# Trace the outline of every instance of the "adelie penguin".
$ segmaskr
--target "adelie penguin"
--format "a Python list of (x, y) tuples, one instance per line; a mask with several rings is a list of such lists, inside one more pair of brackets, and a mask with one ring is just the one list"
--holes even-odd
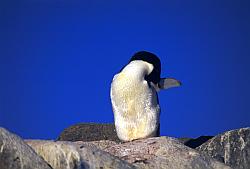
[(161, 70), (161, 63), (159, 58), (155, 54), (145, 51), (141, 51), (134, 54), (127, 65), (117, 74), (114, 77), (111, 86), (111, 90), (110, 94), (114, 116), (116, 131), (119, 139), (123, 141), (130, 141), (138, 139), (159, 136), (160, 114), (160, 107), (157, 93), (161, 90), (179, 86), (181, 85), (180, 82), (172, 78), (160, 78)]

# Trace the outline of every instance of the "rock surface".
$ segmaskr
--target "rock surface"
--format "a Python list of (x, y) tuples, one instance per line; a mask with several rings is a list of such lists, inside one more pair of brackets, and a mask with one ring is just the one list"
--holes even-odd
[(110, 140), (118, 142), (120, 142), (120, 141), (117, 136), (115, 129), (115, 127), (113, 123), (82, 123), (74, 125), (73, 125), (67, 128), (62, 132), (58, 138), (59, 141), (91, 141), (106, 140)]
[(81, 144), (80, 146), (72, 142), (61, 141), (53, 142), (55, 141), (32, 140), (26, 140), (27, 145), (28, 144), (40, 155), (55, 169), (93, 169), (97, 168), (108, 169), (121, 169), (125, 168), (129, 169), (136, 168), (125, 161), (121, 160), (118, 158), (108, 153), (101, 150), (97, 149), (94, 145), (90, 146), (87, 144)]
[(25, 143), (21, 138), (16, 135), (9, 132), (5, 129), (0, 127), (0, 169), (51, 169), (51, 168), (48, 163), (45, 162), (43, 158), (36, 154), (34, 150), (26, 144)]
[[(98, 139), (103, 138), (107, 139), (112, 137), (108, 135), (96, 136), (94, 134), (90, 137), (84, 136), (85, 133), (78, 134), (88, 140), (97, 140), (97, 141), (76, 141), (72, 142), (68, 141), (30, 140), (26, 140), (26, 143), (19, 137), (0, 127), (0, 169), (15, 169), (19, 168), (28, 169), (52, 169), (68, 169), (103, 168), (137, 168), (142, 169), (146, 168), (150, 169), (156, 168), (173, 169), (171, 168), (186, 169), (230, 169), (229, 164), (232, 168), (243, 169), (248, 169), (250, 165), (250, 128), (245, 128), (229, 131), (212, 138), (206, 137), (200, 137), (196, 139), (192, 139), (186, 138), (180, 140), (168, 137), (157, 137), (138, 140), (123, 143), (119, 142), (115, 139), (111, 140), (98, 140)], [(195, 150), (184, 145), (191, 141), (196, 141), (189, 145), (195, 146), (205, 142)], [(110, 126), (106, 128), (108, 132), (112, 128), (110, 123)], [(89, 132), (95, 130), (87, 129)], [(87, 124), (89, 128), (91, 126)], [(72, 132), (75, 130), (69, 130)]]
[(133, 141), (120, 144), (116, 144), (115, 142), (111, 142), (107, 140), (103, 141), (97, 141), (85, 143), (81, 142), (75, 142), (80, 146), (83, 144), (89, 144), (90, 147), (92, 144), (103, 150), (128, 162), (139, 168), (158, 168), (171, 169), (175, 168), (182, 169), (227, 169), (231, 168), (208, 156), (199, 154), (199, 152), (184, 145), (177, 140), (172, 138), (166, 137), (156, 137), (152, 138)]
[(250, 128), (241, 128), (243, 129), (238, 129), (226, 132), (215, 137), (198, 147), (196, 149), (205, 154), (215, 158), (216, 159), (226, 164), (231, 166), (232, 168), (241, 169), (249, 169), (250, 167)]

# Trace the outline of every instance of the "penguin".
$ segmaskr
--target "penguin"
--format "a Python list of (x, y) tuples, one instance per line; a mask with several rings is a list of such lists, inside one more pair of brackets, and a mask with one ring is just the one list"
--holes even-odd
[(157, 92), (168, 88), (180, 86), (181, 82), (173, 78), (161, 78), (161, 63), (159, 58), (155, 54), (145, 51), (139, 51), (132, 56), (127, 65), (122, 68), (120, 72), (115, 75), (112, 80), (110, 94), (112, 106), (114, 117), (115, 128), (117, 133), (118, 138), (122, 141), (131, 141), (144, 138), (155, 137), (159, 136), (160, 124), (160, 107)]

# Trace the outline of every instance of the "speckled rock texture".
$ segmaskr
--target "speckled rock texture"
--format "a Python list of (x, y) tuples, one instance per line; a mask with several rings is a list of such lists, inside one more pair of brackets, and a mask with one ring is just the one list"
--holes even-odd
[(204, 154), (208, 155), (236, 169), (250, 169), (250, 129), (249, 127), (247, 128), (243, 128), (230, 131), (228, 131), (215, 137), (198, 147), (196, 149)]
[(9, 132), (5, 129), (0, 127), (0, 169), (52, 169), (48, 163), (41, 157), (37, 154), (36, 154), (34, 150), (29, 146), (18, 136)]
[(107, 140), (103, 141), (97, 141), (85, 143), (81, 142), (76, 142), (80, 147), (82, 143), (83, 144), (87, 144), (91, 145), (92, 144), (96, 146), (100, 149), (120, 158), (121, 159), (126, 161), (132, 164), (138, 168), (142, 168), (155, 169), (153, 168), (162, 169), (171, 169), (175, 168), (182, 169), (228, 169), (231, 168), (223, 164), (212, 158), (205, 155), (202, 155), (197, 151), (184, 145), (176, 139), (168, 137), (155, 137), (153, 138), (137, 140), (120, 144), (116, 144), (115, 142), (111, 142)]
[(136, 168), (125, 161), (121, 160), (118, 158), (108, 153), (96, 148), (94, 145), (90, 146), (87, 144), (83, 144), (79, 145), (72, 142), (61, 141), (53, 142), (55, 141), (33, 140), (26, 140), (26, 143), (29, 145), (40, 155), (55, 169), (112, 169), (121, 169), (125, 168), (129, 169)]
[(69, 127), (62, 131), (59, 137), (58, 136), (58, 141), (90, 141), (109, 140), (119, 142), (121, 142), (120, 141), (117, 136), (115, 129), (115, 127), (113, 123), (79, 123), (81, 124), (76, 124)]
[[(135, 168), (142, 169), (201, 169), (228, 169), (232, 168), (241, 169), (249, 169), (249, 159), (250, 128), (244, 128), (227, 132), (211, 138), (199, 138), (198, 143), (205, 141), (203, 144), (195, 149), (186, 146), (182, 143), (192, 139), (183, 139), (182, 142), (176, 139), (168, 137), (157, 137), (142, 139), (124, 143), (110, 140), (80, 141), (61, 141), (39, 140), (23, 140), (19, 137), (0, 127), (0, 169), (48, 169), (96, 169), (94, 168), (111, 169)], [(195, 147), (198, 144), (195, 141)]]

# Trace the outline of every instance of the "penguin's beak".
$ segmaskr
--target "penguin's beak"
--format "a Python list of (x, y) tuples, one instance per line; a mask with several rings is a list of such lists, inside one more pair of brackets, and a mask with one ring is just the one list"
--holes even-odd
[(173, 78), (161, 78), (159, 83), (158, 85), (161, 90), (162, 90), (174, 87), (178, 87), (182, 85), (181, 82)]

